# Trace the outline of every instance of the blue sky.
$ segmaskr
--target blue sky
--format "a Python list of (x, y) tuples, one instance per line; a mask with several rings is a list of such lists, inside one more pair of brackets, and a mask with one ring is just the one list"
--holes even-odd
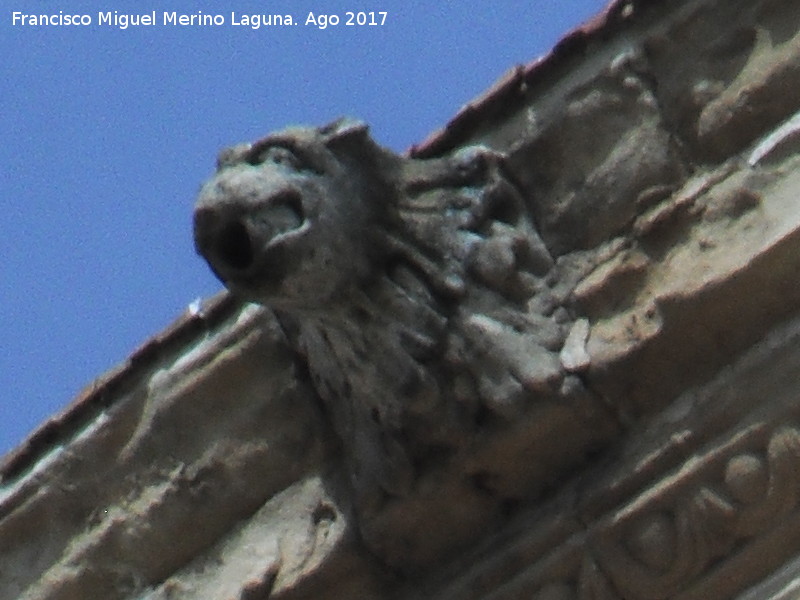
[[(200, 182), (211, 174), (218, 149), (297, 123), (322, 124), (344, 114), (367, 120), (377, 141), (400, 152), (446, 123), (462, 105), (481, 93), (514, 64), (527, 62), (544, 53), (568, 31), (601, 10), (606, 0), (476, 2), (393, 0), (383, 2), (248, 0), (226, 3), (167, 0), (9, 0), (0, 7), (0, 233), (0, 455), (10, 449), (50, 415), (58, 411), (98, 375), (122, 361), (138, 345), (171, 323), (195, 298), (210, 296), (222, 288), (194, 252), (191, 237), (191, 210)], [(14, 10), (26, 14), (86, 14), (92, 18), (91, 26), (25, 26), (11, 22)], [(290, 13), (301, 25), (255, 29), (231, 24), (231, 10), (237, 14)], [(226, 25), (205, 27), (162, 25), (163, 12), (223, 14)], [(122, 28), (98, 24), (98, 11), (156, 15), (157, 25)], [(347, 10), (387, 11), (383, 26), (345, 26)], [(308, 13), (340, 15), (340, 24), (322, 29), (305, 23)]]

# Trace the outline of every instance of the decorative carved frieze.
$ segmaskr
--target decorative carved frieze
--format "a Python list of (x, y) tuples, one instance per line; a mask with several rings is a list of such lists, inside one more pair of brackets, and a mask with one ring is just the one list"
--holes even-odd
[[(489, 545), (476, 554), (475, 563), (465, 563), (463, 575), (433, 597), (438, 600), (475, 599), (510, 600), (514, 598), (647, 600), (729, 598), (792, 555), (800, 543), (800, 407), (781, 373), (796, 368), (800, 355), (794, 348), (800, 331), (796, 322), (787, 333), (780, 331), (705, 387), (689, 392), (655, 420), (677, 427), (694, 426), (696, 431), (684, 435), (680, 455), (664, 443), (670, 433), (631, 434), (628, 443), (652, 448), (646, 457), (639, 451), (619, 456), (620, 466), (600, 467), (599, 472), (583, 474), (593, 483), (589, 485), (579, 477), (563, 486), (561, 498), (553, 498), (553, 504), (509, 526), (509, 531), (500, 535), (498, 545)], [(605, 494), (601, 486), (639, 478), (637, 463), (649, 473), (635, 492), (617, 496), (620, 501), (595, 516), (586, 508)], [(574, 523), (570, 528), (552, 529), (550, 515)], [(763, 399), (754, 394), (774, 384), (775, 396)], [(564, 501), (572, 494), (584, 497), (576, 503)]]
[(729, 441), (703, 455), (694, 456), (682, 465), (677, 474), (653, 485), (644, 495), (622, 509), (605, 523), (590, 528), (588, 545), (594, 558), (623, 597), (638, 600), (659, 600), (676, 597), (682, 591), (691, 589), (700, 577), (713, 575), (708, 572), (714, 561), (727, 556), (754, 537), (779, 524), (786, 515), (797, 509), (800, 486), (800, 428), (787, 425), (757, 425), (736, 435)]

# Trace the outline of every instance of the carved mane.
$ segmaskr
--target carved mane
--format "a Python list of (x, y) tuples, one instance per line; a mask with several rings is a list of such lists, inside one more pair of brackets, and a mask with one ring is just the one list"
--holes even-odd
[(554, 264), (536, 231), (522, 196), (503, 168), (503, 156), (485, 147), (471, 147), (440, 159), (418, 160), (399, 157), (374, 143), (361, 123), (342, 119), (325, 127), (291, 129), (221, 154), (216, 175), (202, 190), (195, 216), (196, 247), (232, 291), (273, 308), (307, 360), (310, 374), (343, 443), (354, 483), (365, 505), (374, 505), (387, 495), (405, 495), (429, 461), (444, 460), (468, 445), (473, 433), (489, 418), (509, 418), (530, 404), (535, 395), (558, 383), (559, 366), (555, 357), (565, 334), (551, 313), (534, 307), (546, 306), (547, 287), (542, 279)]

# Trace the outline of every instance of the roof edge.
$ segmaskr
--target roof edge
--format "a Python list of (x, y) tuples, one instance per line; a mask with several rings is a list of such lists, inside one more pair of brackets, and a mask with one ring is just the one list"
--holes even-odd
[(243, 303), (224, 290), (196, 306), (192, 305), (163, 331), (150, 338), (133, 351), (127, 359), (101, 375), (84, 388), (70, 404), (36, 428), (20, 445), (0, 457), (0, 485), (16, 478), (36, 462), (41, 455), (60, 440), (76, 431), (92, 416), (113, 404), (116, 394), (136, 380), (144, 369), (156, 363), (159, 358), (210, 330), (236, 312)]
[(523, 100), (526, 91), (563, 67), (566, 62), (582, 54), (590, 42), (616, 31), (619, 24), (631, 21), (640, 7), (657, 3), (661, 0), (611, 0), (601, 12), (569, 32), (547, 53), (524, 65), (518, 65), (509, 70), (487, 90), (476, 98), (464, 105), (448, 123), (421, 142), (412, 146), (406, 153), (413, 158), (429, 158), (444, 154), (465, 141), (486, 118), (511, 101)]

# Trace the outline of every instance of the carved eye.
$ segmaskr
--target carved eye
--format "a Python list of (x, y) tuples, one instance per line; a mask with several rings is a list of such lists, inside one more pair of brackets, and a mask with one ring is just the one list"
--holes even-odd
[(305, 162), (290, 148), (283, 146), (267, 146), (254, 154), (248, 161), (251, 164), (256, 165), (270, 162), (287, 167), (294, 170), (301, 170), (306, 168)]

